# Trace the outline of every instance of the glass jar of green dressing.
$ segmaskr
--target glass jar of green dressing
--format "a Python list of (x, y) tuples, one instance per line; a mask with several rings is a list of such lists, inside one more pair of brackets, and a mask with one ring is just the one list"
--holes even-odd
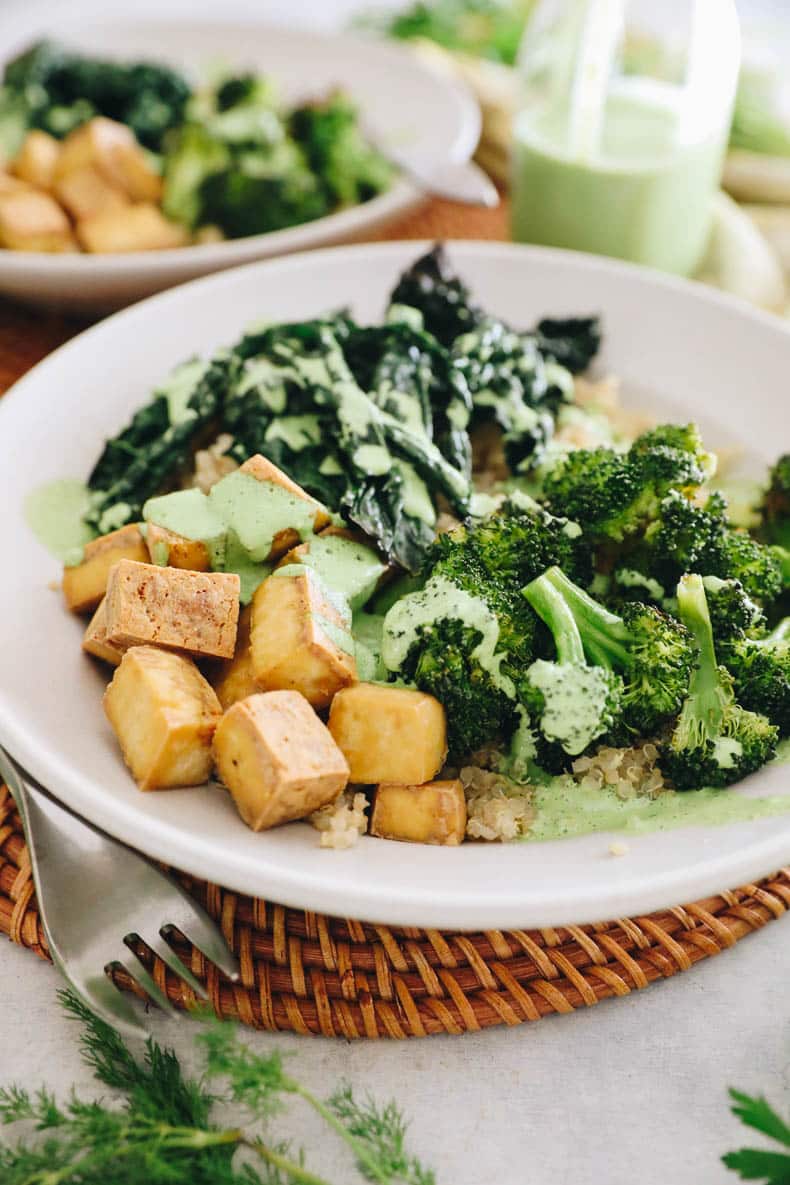
[(525, 32), (520, 57), (522, 100), (514, 125), (512, 232), (516, 240), (610, 255), (687, 276), (695, 270), (704, 252), (710, 227), (711, 199), (717, 186), (728, 135), (740, 61), (740, 42), (735, 0), (542, 0)]

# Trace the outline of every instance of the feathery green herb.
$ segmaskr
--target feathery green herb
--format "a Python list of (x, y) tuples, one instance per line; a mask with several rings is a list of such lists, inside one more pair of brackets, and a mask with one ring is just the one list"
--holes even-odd
[[(192, 1185), (330, 1185), (325, 1178), (307, 1168), (302, 1154), (270, 1139), (270, 1122), (283, 1108), (288, 1096), (299, 1097), (323, 1118), (329, 1130), (345, 1143), (363, 1179), (382, 1185), (435, 1185), (435, 1175), (405, 1150), (405, 1122), (394, 1102), (380, 1108), (371, 1098), (359, 1103), (348, 1086), (342, 1086), (327, 1100), (320, 1099), (287, 1073), (282, 1053), (255, 1054), (242, 1043), (232, 1025), (217, 1023), (201, 1032), (197, 1040), (204, 1054), (206, 1076), (193, 1080), (185, 1077), (175, 1053), (148, 1038), (142, 1060), (136, 1060), (116, 1031), (94, 1016), (71, 992), (60, 993), (67, 1014), (82, 1023), (81, 1054), (99, 1083), (122, 1095), (114, 1106), (102, 1099), (88, 1102), (73, 1094), (61, 1105), (45, 1087), (34, 1093), (13, 1085), (0, 1090), (0, 1125), (24, 1124), (28, 1131), (14, 1143), (0, 1143), (0, 1179), (4, 1185)], [(212, 1119), (215, 1104), (231, 1101), (244, 1111), (244, 1127), (222, 1127)]]

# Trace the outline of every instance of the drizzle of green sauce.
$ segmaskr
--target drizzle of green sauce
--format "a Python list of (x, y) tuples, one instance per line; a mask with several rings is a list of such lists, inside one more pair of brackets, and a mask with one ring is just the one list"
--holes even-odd
[(85, 544), (95, 536), (82, 519), (90, 505), (91, 495), (85, 483), (77, 479), (65, 478), (46, 483), (29, 492), (24, 503), (24, 515), (28, 525), (42, 545), (56, 558), (68, 566), (75, 566), (82, 562)]
[(195, 411), (189, 408), (188, 404), (198, 384), (208, 368), (208, 363), (199, 359), (191, 359), (175, 367), (166, 380), (154, 391), (155, 395), (164, 397), (167, 401), (170, 426), (175, 426), (195, 416)]
[(525, 841), (555, 840), (603, 831), (624, 831), (637, 834), (692, 825), (706, 826), (759, 819), (790, 813), (790, 796), (748, 798), (733, 792), (707, 788), (689, 792), (664, 791), (655, 798), (643, 797), (622, 800), (612, 788), (583, 789), (569, 777), (560, 777), (534, 789), (536, 816)]
[(235, 572), (241, 577), (241, 602), (246, 603), (272, 568), (267, 563), (274, 537), (283, 530), (294, 529), (302, 539), (312, 534), (315, 512), (314, 505), (273, 482), (261, 482), (251, 475), (237, 470), (216, 483), (207, 496), (197, 489), (189, 489), (150, 499), (143, 508), (144, 518), (187, 538), (203, 542), (209, 550), (211, 565), (214, 570)]
[(315, 505), (273, 482), (258, 480), (250, 474), (238, 470), (228, 475), (213, 486), (208, 496), (212, 511), (234, 532), (252, 560), (262, 562), (268, 558), (275, 535), (287, 529), (293, 529), (303, 538), (312, 534), (315, 515)]
[(292, 451), (297, 452), (314, 444), (320, 443), (321, 437), (320, 419), (317, 415), (306, 414), (304, 415), (282, 416), (272, 420), (265, 433), (265, 441), (270, 442), (276, 440), (282, 440)]
[(529, 668), (529, 681), (544, 697), (544, 706), (541, 718), (541, 728), (549, 739), (560, 743), (565, 751), (571, 755), (581, 754), (602, 730), (601, 713), (607, 698), (609, 685), (606, 671), (597, 667), (580, 667), (569, 673), (564, 664), (537, 659)]
[(276, 578), (293, 578), (300, 575), (306, 576), (325, 603), (332, 606), (340, 617), (342, 625), (337, 623), (319, 611), (313, 612), (312, 617), (321, 629), (339, 649), (353, 656), (355, 652), (354, 640), (351, 632), (352, 614), (348, 603), (344, 596), (336, 589), (327, 584), (320, 573), (305, 563), (290, 563), (275, 570), (271, 575)]
[(340, 594), (352, 609), (357, 609), (369, 600), (386, 568), (375, 551), (361, 543), (337, 535), (319, 535), (310, 539), (308, 544), (300, 558), (302, 564), (311, 569), (319, 576), (324, 585)]
[(352, 628), (355, 646), (355, 655), (359, 680), (365, 682), (380, 681), (386, 679), (386, 671), (381, 656), (382, 635), (384, 622), (384, 617), (378, 614), (367, 613), (361, 610), (354, 613)]
[(511, 679), (501, 672), (501, 665), (506, 656), (504, 652), (497, 654), (496, 649), (499, 636), (499, 626), (496, 617), (484, 601), (459, 588), (444, 576), (433, 576), (422, 590), (406, 596), (392, 606), (385, 618), (382, 646), (382, 659), (389, 670), (398, 670), (405, 659), (421, 627), (430, 626), (444, 619), (459, 619), (466, 625), (481, 632), (482, 638), (472, 654), (491, 677), (493, 682), (511, 698), (515, 699), (515, 688)]
[(362, 444), (355, 451), (352, 457), (356, 466), (370, 475), (380, 475), (388, 472), (392, 464), (392, 458), (387, 448), (382, 445), (372, 444)]
[(412, 517), (420, 519), (430, 526), (434, 525), (436, 521), (436, 512), (427, 486), (411, 464), (401, 459), (394, 459), (391, 463), (393, 469), (399, 473), (402, 479), (403, 503), (405, 512)]

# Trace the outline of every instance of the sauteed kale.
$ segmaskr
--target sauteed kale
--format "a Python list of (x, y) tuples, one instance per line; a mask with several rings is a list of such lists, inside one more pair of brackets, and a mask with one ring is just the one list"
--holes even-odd
[(193, 361), (178, 368), (118, 436), (108, 442), (89, 479), (96, 498), (88, 520), (101, 531), (136, 520), (147, 497), (177, 483), (194, 450), (218, 432), (230, 433), (229, 454), (239, 462), (259, 452), (286, 471), (297, 483), (374, 539), (385, 555), (410, 571), (419, 570), (433, 541), (438, 513), (445, 508), (463, 520), (472, 509), (470, 428), (490, 419), (502, 428), (507, 456), (514, 471), (528, 467), (551, 440), (558, 410), (572, 392), (571, 372), (556, 360), (559, 355), (578, 365), (593, 356), (600, 337), (595, 319), (544, 323), (535, 331), (517, 331), (474, 307), (463, 284), (451, 274), (443, 252), (438, 246), (407, 271), (393, 290), (387, 319), (382, 326), (359, 326), (345, 313), (311, 321), (250, 329), (231, 349), (219, 351), (208, 365)]

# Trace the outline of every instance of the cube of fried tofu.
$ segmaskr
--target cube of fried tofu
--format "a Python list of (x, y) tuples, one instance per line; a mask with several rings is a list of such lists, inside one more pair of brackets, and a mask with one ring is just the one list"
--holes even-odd
[(153, 647), (136, 646), (125, 653), (104, 696), (104, 710), (119, 741), (124, 758), (142, 791), (201, 784), (209, 779), (212, 767), (212, 741), (222, 710), (213, 690), (189, 658)]
[(218, 775), (230, 791), (241, 817), (256, 832), (284, 822), (303, 817), (336, 799), (348, 782), (348, 765), (328, 731), (302, 695), (292, 691), (274, 691), (254, 695), (234, 704), (223, 716), (214, 737), (214, 758)]
[(430, 781), (443, 764), (446, 754), (446, 721), (443, 707), (434, 697), (417, 690), (371, 683), (359, 683), (338, 692), (333, 699), (329, 719), (329, 729), (350, 764), (352, 782), (379, 783), (384, 782), (417, 785)]
[(252, 675), (262, 690), (292, 689), (299, 692), (316, 708), (327, 707), (338, 690), (355, 682), (357, 675), (349, 617), (343, 615), (338, 607), (330, 602), (310, 572), (287, 575), (287, 569), (270, 576), (256, 590), (252, 604), (251, 637)]
[(75, 251), (77, 247), (68, 218), (53, 197), (46, 193), (28, 188), (21, 188), (11, 188), (0, 195), (0, 244), (14, 250), (55, 253)]
[(111, 571), (107, 586), (107, 640), (126, 648), (144, 643), (209, 657), (230, 658), (234, 655), (239, 611), (240, 579), (235, 573), (201, 573), (122, 559)]
[(127, 194), (109, 182), (96, 166), (88, 164), (56, 178), (53, 185), (54, 196), (75, 220), (89, 219), (100, 213), (128, 209), (130, 204)]
[[(249, 474), (262, 482), (271, 482), (283, 488), (293, 495), (308, 502), (314, 507), (313, 530), (317, 531), (328, 526), (331, 522), (331, 518), (326, 508), (304, 490), (269, 460), (260, 454), (256, 454), (243, 463), (240, 468), (241, 472)], [(277, 558), (296, 546), (301, 541), (298, 533), (290, 527), (275, 534), (269, 558)]]
[(189, 539), (154, 523), (148, 523), (145, 535), (145, 539), (151, 562), (158, 565), (203, 572), (210, 570), (211, 566), (209, 553), (205, 544), (199, 540)]
[(15, 176), (37, 188), (47, 190), (51, 188), (57, 163), (60, 153), (60, 144), (57, 139), (43, 130), (33, 129), (27, 133), (20, 150), (11, 165), (11, 169)]
[(435, 781), (420, 785), (410, 785), (383, 783), (378, 786), (371, 815), (370, 833), (381, 838), (439, 845), (459, 845), (464, 837), (467, 818), (466, 802), (463, 787), (459, 779), (443, 781)]
[(82, 649), (88, 653), (114, 666), (118, 666), (125, 652), (123, 648), (109, 641), (107, 637), (106, 612), (106, 598), (103, 598), (90, 621), (82, 641)]
[(261, 690), (253, 675), (251, 644), (250, 645), (252, 605), (247, 605), (241, 611), (238, 624), (235, 655), (231, 659), (223, 661), (209, 677), (224, 711), (240, 700), (257, 693)]
[(122, 191), (133, 201), (156, 202), (160, 200), (163, 186), (162, 179), (153, 167), (128, 126), (104, 117), (96, 117), (71, 132), (63, 142), (55, 170), (56, 179), (88, 166), (95, 167), (111, 185)]
[(63, 590), (67, 606), (70, 610), (80, 613), (94, 610), (105, 595), (109, 571), (122, 559), (143, 562), (148, 559), (148, 553), (138, 525), (129, 524), (112, 532), (90, 541), (85, 545), (83, 559), (80, 565), (65, 567), (63, 577)]
[(77, 237), (86, 252), (93, 253), (124, 253), (138, 251), (170, 249), (186, 245), (190, 238), (186, 228), (166, 218), (156, 206), (146, 203), (142, 203), (104, 210), (79, 221), (76, 228)]
[(7, 172), (0, 168), (0, 195), (11, 193), (29, 192), (34, 188), (27, 182)]

